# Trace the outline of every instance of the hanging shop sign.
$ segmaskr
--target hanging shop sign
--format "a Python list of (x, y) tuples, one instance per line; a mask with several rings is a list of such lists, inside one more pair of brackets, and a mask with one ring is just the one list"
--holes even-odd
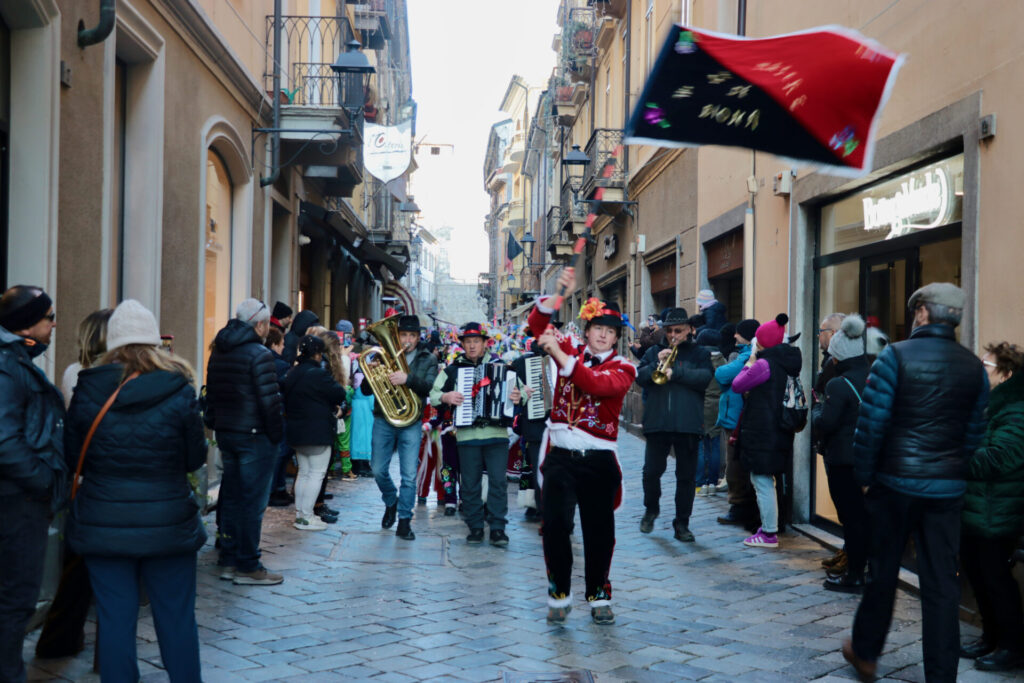
[(384, 126), (366, 122), (364, 126), (364, 143), (363, 158), (365, 168), (371, 175), (385, 183), (395, 179), (402, 175), (409, 167), (411, 160), (412, 137), (411, 120), (394, 126)]

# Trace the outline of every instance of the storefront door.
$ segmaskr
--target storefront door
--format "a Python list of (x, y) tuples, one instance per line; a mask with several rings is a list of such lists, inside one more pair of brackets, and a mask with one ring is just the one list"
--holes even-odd
[(918, 271), (917, 264), (917, 250), (913, 249), (860, 260), (860, 304), (857, 309), (870, 325), (880, 328), (894, 341), (904, 340), (909, 334), (909, 320), (905, 304), (908, 296), (916, 287), (915, 276)]

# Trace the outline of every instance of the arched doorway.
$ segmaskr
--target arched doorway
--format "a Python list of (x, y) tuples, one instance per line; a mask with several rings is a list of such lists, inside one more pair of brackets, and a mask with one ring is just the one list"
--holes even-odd
[(233, 206), (234, 185), (224, 159), (214, 149), (207, 149), (205, 223), (205, 258), (204, 262), (205, 284), (203, 303), (203, 350), (204, 368), (209, 355), (209, 347), (217, 333), (230, 319)]

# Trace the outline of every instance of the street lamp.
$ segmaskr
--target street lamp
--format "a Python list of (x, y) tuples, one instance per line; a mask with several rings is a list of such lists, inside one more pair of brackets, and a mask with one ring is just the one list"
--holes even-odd
[(377, 71), (360, 49), (361, 45), (356, 39), (346, 42), (346, 51), (340, 54), (331, 66), (332, 71), (340, 76), (345, 75), (343, 91), (339, 95), (339, 104), (351, 113), (358, 112), (363, 106), (365, 102), (365, 87), (369, 76)]
[(574, 196), (574, 200), (582, 187), (586, 166), (590, 164), (590, 159), (580, 148), (579, 144), (573, 144), (570, 152), (560, 161), (568, 176), (569, 184)]

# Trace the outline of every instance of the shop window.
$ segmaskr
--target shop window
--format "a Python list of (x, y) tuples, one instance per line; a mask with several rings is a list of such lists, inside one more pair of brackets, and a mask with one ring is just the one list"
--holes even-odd
[(206, 196), (205, 287), (204, 296), (204, 341), (203, 345), (204, 361), (209, 358), (209, 347), (218, 331), (226, 324), (230, 317), (231, 271), (232, 204), (234, 189), (231, 178), (223, 158), (211, 148), (207, 153)]
[(742, 227), (739, 227), (705, 244), (705, 261), (707, 268), (708, 284), (716, 296), (717, 300), (726, 306), (727, 321), (735, 323), (743, 319), (743, 262), (744, 244)]

